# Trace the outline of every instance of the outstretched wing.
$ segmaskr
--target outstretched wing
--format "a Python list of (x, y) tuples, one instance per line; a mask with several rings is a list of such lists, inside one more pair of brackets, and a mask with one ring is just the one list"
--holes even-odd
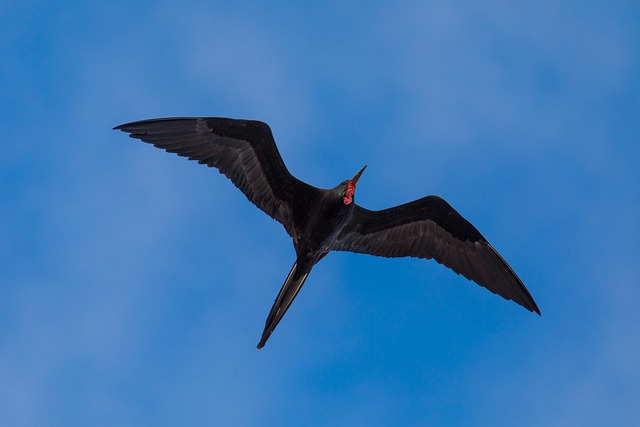
[(293, 232), (293, 211), (292, 202), (295, 194), (300, 197), (318, 190), (294, 177), (287, 169), (278, 151), (269, 126), (263, 122), (222, 118), (161, 118), (134, 122), (121, 125), (113, 128), (129, 133), (132, 138), (136, 138), (160, 148), (217, 169), (234, 183), (252, 203), (276, 220), (283, 224), (291, 236)]
[(428, 196), (421, 199), (399, 206), (379, 211), (372, 211), (356, 206), (353, 216), (338, 238), (333, 250), (357, 252), (386, 257), (403, 257), (408, 256), (435, 260), (458, 273), (508, 300), (512, 300), (529, 310), (540, 314), (539, 308), (522, 282), (511, 268), (470, 222), (466, 220), (445, 201), (437, 196)]

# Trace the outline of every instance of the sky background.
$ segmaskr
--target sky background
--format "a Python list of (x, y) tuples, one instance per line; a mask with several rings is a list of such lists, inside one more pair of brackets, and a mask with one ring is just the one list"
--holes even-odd
[[(0, 0), (0, 424), (4, 426), (268, 426), (272, 425), (351, 426), (427, 425), (556, 426), (634, 425), (640, 417), (640, 243), (640, 147), (640, 5), (632, 1), (477, 1), (354, 2), (66, 1)], [(333, 253), (320, 262), (263, 351), (255, 348), (271, 305), (294, 260), (293, 245), (281, 226), (253, 206), (219, 173), (126, 137), (110, 128), (124, 122), (164, 116), (217, 116), (265, 120), (271, 127), (283, 157), (292, 174), (319, 187), (332, 187), (369, 164), (358, 186), (357, 203), (376, 210), (434, 194), (442, 196), (485, 235), (518, 273), (541, 308), (542, 318), (494, 295), (432, 261)]]

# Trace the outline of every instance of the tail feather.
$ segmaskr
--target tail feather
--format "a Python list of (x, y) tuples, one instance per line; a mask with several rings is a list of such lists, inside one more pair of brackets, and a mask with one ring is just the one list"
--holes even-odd
[(298, 264), (296, 260), (282, 287), (271, 309), (266, 321), (264, 330), (257, 349), (263, 348), (270, 336), (294, 300), (307, 278), (310, 271), (306, 271), (298, 270)]

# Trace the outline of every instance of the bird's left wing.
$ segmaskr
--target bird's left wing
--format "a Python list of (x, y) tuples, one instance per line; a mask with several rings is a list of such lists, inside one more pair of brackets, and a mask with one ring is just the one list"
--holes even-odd
[(160, 148), (217, 169), (234, 183), (250, 201), (270, 216), (284, 225), (290, 236), (293, 232), (293, 206), (294, 196), (300, 199), (313, 196), (318, 190), (294, 177), (287, 169), (279, 153), (270, 129), (267, 124), (257, 121), (209, 117), (211, 118), (169, 118), (145, 120), (124, 124), (113, 128), (129, 133), (132, 138), (136, 138)]
[(512, 300), (531, 311), (540, 312), (534, 300), (522, 282), (511, 268), (470, 222), (466, 220), (445, 201), (437, 196), (428, 196), (413, 202), (380, 211), (371, 211), (356, 205), (352, 218), (342, 231), (332, 249), (339, 251), (349, 251), (387, 257), (415, 257), (435, 260), (460, 274), (508, 300)]

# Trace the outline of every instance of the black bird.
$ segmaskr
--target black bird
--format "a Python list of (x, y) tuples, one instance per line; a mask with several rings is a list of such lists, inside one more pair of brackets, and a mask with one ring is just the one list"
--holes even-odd
[(257, 348), (262, 348), (299, 292), (314, 265), (331, 251), (348, 251), (387, 257), (414, 257), (432, 259), (508, 300), (512, 300), (529, 310), (541, 314), (529, 292), (513, 270), (472, 224), (467, 221), (444, 200), (436, 196), (428, 196), (406, 204), (378, 211), (367, 210), (354, 203), (356, 185), (366, 166), (361, 169), (353, 178), (345, 180), (332, 189), (319, 189), (296, 178), (288, 171), (279, 153), (269, 126), (259, 121), (218, 118), (161, 118), (128, 123), (113, 128), (129, 133), (132, 138), (136, 138), (162, 149), (216, 168), (237, 186), (252, 203), (283, 225), (292, 238), (296, 254), (296, 259), (268, 315), (263, 333)]

